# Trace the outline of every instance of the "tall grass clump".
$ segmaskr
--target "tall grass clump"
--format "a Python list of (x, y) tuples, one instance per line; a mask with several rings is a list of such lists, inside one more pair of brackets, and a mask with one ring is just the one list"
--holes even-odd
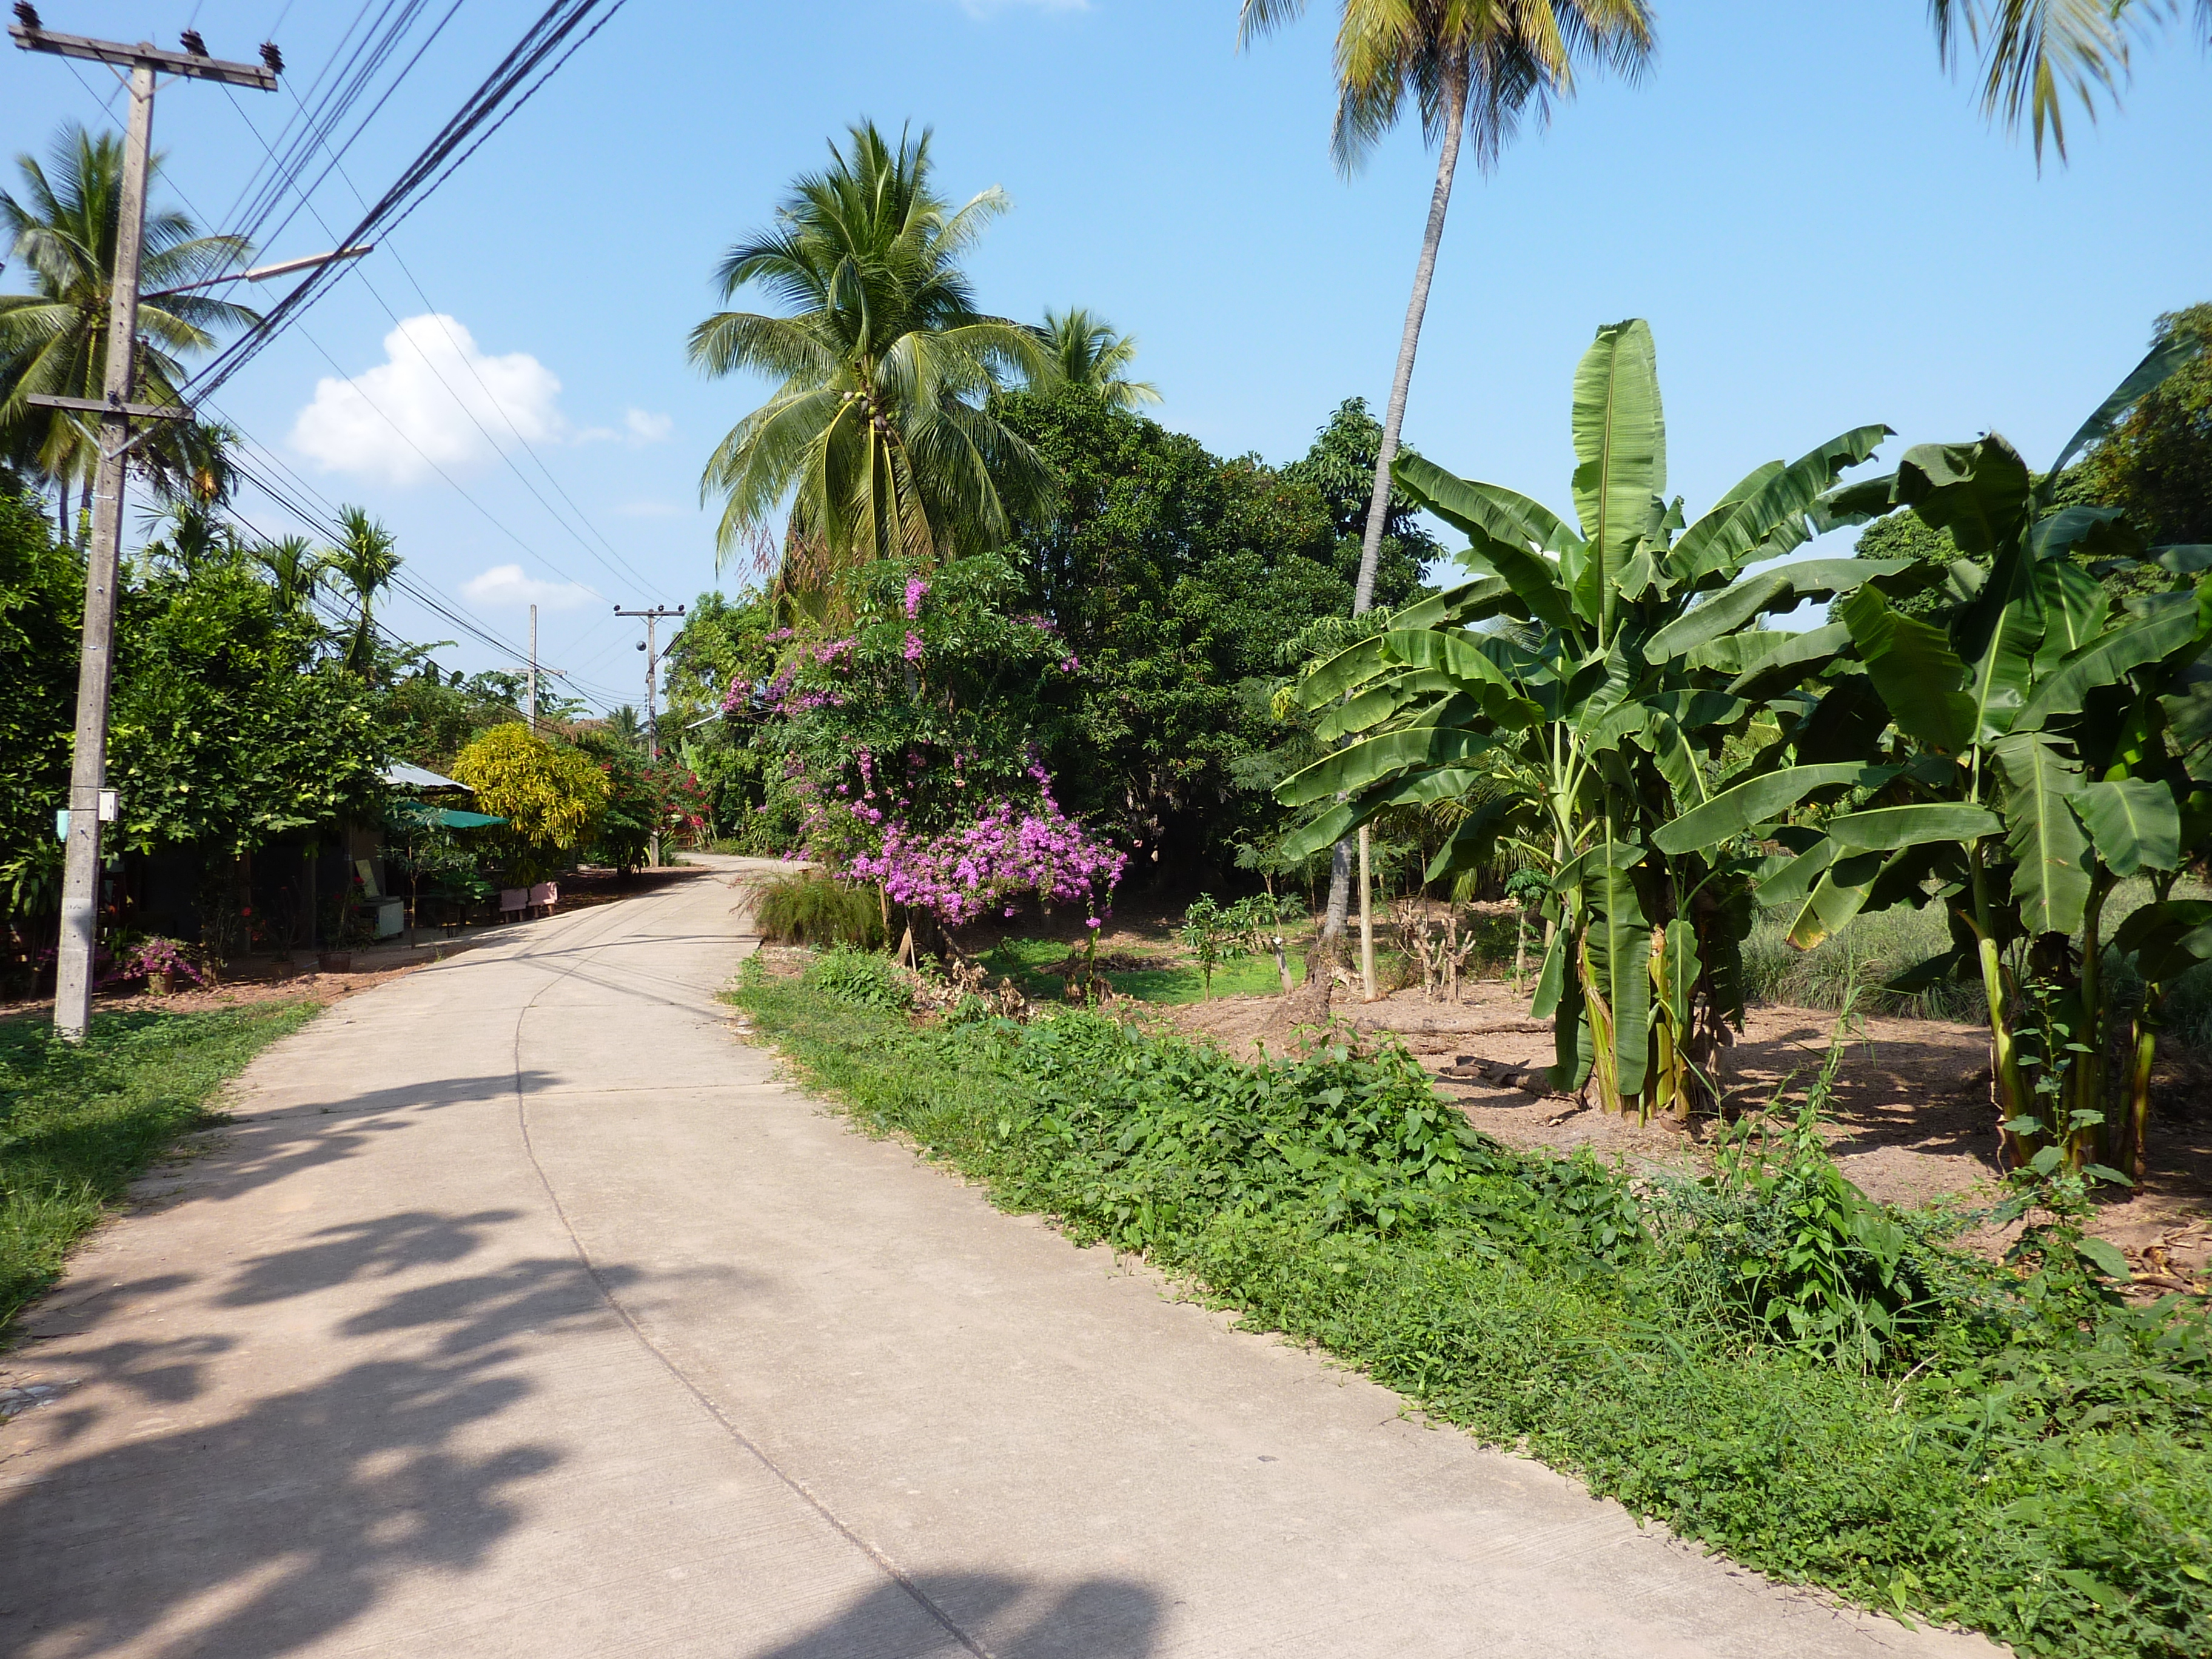
[(81, 1048), (61, 1042), (46, 1023), (28, 1018), (0, 1023), (0, 1328), (58, 1275), (69, 1248), (178, 1135), (211, 1121), (205, 1108), (213, 1093), (268, 1043), (301, 1026), (317, 1012), (316, 1005), (295, 1002), (179, 1015), (156, 1012), (97, 1015)]
[(823, 946), (843, 945), (865, 949), (879, 948), (885, 941), (880, 903), (875, 893), (811, 871), (769, 877), (754, 885), (754, 914), (763, 937), (774, 942)]
[(1702, 1183), (1636, 1183), (1590, 1158), (1516, 1153), (1476, 1133), (1403, 1051), (1323, 1048), (1304, 1059), (1245, 1064), (1216, 1049), (1067, 1010), (1024, 1024), (982, 1015), (927, 1024), (881, 1006), (866, 973), (775, 981), (750, 965), (735, 995), (801, 1071), (870, 1131), (899, 1133), (988, 1188), (1005, 1208), (1052, 1215), (1073, 1237), (1139, 1252), (1264, 1327), (1318, 1343), (1443, 1418), (1579, 1475), (1592, 1488), (1779, 1578), (1820, 1583), (1872, 1606), (1977, 1626), (2027, 1654), (2084, 1659), (2179, 1659), (2212, 1650), (2212, 1351), (2202, 1311), (2123, 1307), (2070, 1248), (2002, 1269), (1945, 1249), (1937, 1228), (1866, 1200), (1834, 1167), (1817, 1128), (1819, 1101), (1778, 1112)]

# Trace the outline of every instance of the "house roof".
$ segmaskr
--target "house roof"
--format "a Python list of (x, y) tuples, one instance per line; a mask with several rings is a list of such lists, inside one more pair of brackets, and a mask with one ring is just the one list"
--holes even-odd
[(473, 793), (469, 786), (429, 770), (404, 763), (393, 763), (383, 769), (380, 775), (384, 782), (396, 787), (417, 790), (428, 789), (451, 789)]

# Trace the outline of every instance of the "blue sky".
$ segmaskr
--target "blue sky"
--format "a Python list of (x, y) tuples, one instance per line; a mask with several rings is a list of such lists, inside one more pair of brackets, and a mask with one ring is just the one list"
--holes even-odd
[[(1410, 126), (1347, 183), (1329, 163), (1331, 6), (1240, 55), (1233, 0), (825, 0), (808, 5), (632, 0), (558, 77), (295, 329), (222, 391), (221, 410), (329, 501), (362, 502), (396, 529), (412, 574), (516, 642), (530, 594), (541, 598), (541, 653), (602, 699), (637, 696), (642, 663), (611, 606), (683, 602), (715, 582), (711, 516), (696, 501), (703, 458), (759, 389), (698, 378), (683, 353), (717, 258), (857, 116), (934, 126), (940, 185), (956, 197), (1000, 184), (1014, 203), (972, 262), (985, 304), (1018, 319), (1082, 303), (1137, 335), (1164, 419), (1223, 453), (1293, 458), (1342, 398), (1385, 394), (1433, 164)], [(1494, 176), (1462, 173), (1407, 418), (1407, 437), (1440, 463), (1566, 504), (1568, 376), (1597, 324), (1642, 315), (1656, 328), (1669, 418), (1672, 484), (1696, 508), (1754, 465), (1866, 421), (1887, 421), (1906, 442), (2002, 430), (2042, 461), (2141, 354), (2157, 313), (2212, 297), (2210, 64), (2179, 35), (2145, 44), (2122, 111), (2074, 125), (2071, 165), (2046, 164), (1980, 120), (1972, 94), (1936, 65), (1921, 0), (1844, 7), (1711, 0), (1660, 8), (1661, 54), (1641, 85), (1601, 80), (1509, 149)], [(467, 0), (310, 204), (337, 233), (399, 172), (540, 8)], [(42, 0), (49, 28), (168, 43), (190, 21), (217, 55), (246, 58), (272, 27), (302, 92), (357, 10), (354, 0)], [(168, 87), (155, 129), (174, 194), (221, 224), (291, 95)], [(0, 147), (40, 151), (64, 119), (101, 120), (106, 70), (0, 52)], [(331, 240), (304, 211), (264, 257), (321, 252)], [(424, 640), (453, 631), (400, 601), (392, 626)], [(474, 642), (441, 654), (453, 666), (506, 665)], [(276, 530), (282, 515), (249, 496), (246, 516)], [(444, 387), (471, 399), (505, 457)]]

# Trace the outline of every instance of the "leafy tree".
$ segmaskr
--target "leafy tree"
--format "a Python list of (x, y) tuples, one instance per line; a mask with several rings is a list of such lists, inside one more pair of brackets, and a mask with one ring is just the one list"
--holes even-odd
[(743, 835), (752, 830), (757, 810), (767, 801), (773, 762), (767, 749), (750, 742), (748, 727), (726, 719), (710, 719), (732, 701), (733, 687), (762, 687), (775, 672), (776, 648), (768, 637), (777, 627), (774, 606), (758, 592), (731, 600), (718, 592), (697, 596), (663, 658), (666, 707), (664, 726), (681, 762), (708, 792), (709, 821), (718, 833)]
[(1043, 331), (1050, 362), (1050, 374), (1035, 389), (1049, 390), (1054, 385), (1066, 385), (1091, 391), (1113, 407), (1131, 410), (1143, 404), (1160, 402), (1159, 392), (1151, 383), (1129, 380), (1126, 373), (1136, 356), (1137, 342), (1079, 307), (1061, 313), (1047, 310)]
[(832, 144), (830, 167), (798, 179), (771, 228), (733, 246), (716, 273), (725, 299), (758, 283), (791, 313), (718, 313), (692, 331), (690, 358), (712, 376), (755, 372), (779, 383), (770, 398), (733, 427), (708, 462), (701, 489), (726, 498), (717, 543), (725, 556), (791, 500), (784, 577), (799, 590), (827, 587), (836, 574), (885, 556), (920, 561), (994, 547), (1007, 537), (1013, 514), (1033, 510), (1048, 496), (1050, 478), (1035, 454), (984, 406), (995, 388), (1050, 372), (1036, 331), (979, 311), (960, 259), (1008, 203), (994, 186), (956, 210), (932, 187), (928, 132), (892, 144), (868, 122), (853, 126), (848, 149)]
[(371, 813), (379, 797), (383, 741), (370, 696), (359, 679), (324, 659), (322, 630), (295, 609), (283, 605), (245, 562), (234, 558), (192, 568), (160, 570), (119, 596), (116, 682), (111, 720), (110, 780), (120, 793), (120, 843), (141, 852), (164, 845), (196, 845), (210, 855), (232, 856), (253, 851), (280, 835)]
[(575, 850), (592, 836), (612, 793), (608, 778), (593, 759), (576, 749), (556, 745), (517, 721), (494, 728), (472, 742), (453, 760), (452, 775), (473, 789), (478, 810), (506, 818), (508, 823), (488, 833), (499, 843), (507, 878), (517, 885), (546, 879), (573, 862)]
[(53, 836), (54, 811), (66, 805), (83, 586), (82, 570), (67, 548), (56, 546), (49, 526), (31, 500), (15, 489), (0, 489), (0, 661), (8, 666), (0, 675), (0, 910), (18, 927), (29, 917), (47, 915), (58, 905), (59, 847)]
[(425, 659), (413, 673), (383, 677), (375, 703), (389, 750), (399, 758), (434, 771), (447, 772), (455, 757), (484, 732), (519, 720), (525, 689), (522, 675), (503, 671), (489, 671), (465, 677), (458, 671), (444, 676), (434, 663)]
[[(1478, 165), (1492, 166), (1524, 113), (1571, 93), (1577, 58), (1607, 64), (1631, 78), (1639, 73), (1655, 43), (1644, 0), (1343, 0), (1334, 58), (1340, 98), (1331, 146), (1340, 170), (1349, 175), (1398, 120), (1409, 94), (1419, 108), (1425, 137), (1439, 144), (1437, 171), (1373, 471), (1352, 611), (1361, 615), (1374, 603), (1376, 575), (1388, 520), (1392, 474), (1416, 350), (1463, 138), (1472, 135)], [(1303, 15), (1307, 0), (1242, 0), (1241, 44)], [(1340, 939), (1348, 907), (1349, 845), (1334, 849), (1325, 938)]]
[[(70, 483), (81, 480), (88, 514), (97, 451), (97, 425), (64, 411), (34, 409), (24, 400), (33, 392), (95, 398), (103, 395), (112, 281), (120, 209), (122, 141), (112, 132), (97, 136), (74, 124), (58, 133), (45, 165), (28, 155), (18, 156), (21, 195), (0, 191), (0, 228), (10, 264), (20, 260), (30, 274), (32, 293), (0, 295), (0, 451), (29, 459), (56, 487), (60, 538), (72, 539), (68, 496)], [(258, 313), (203, 294), (174, 291), (181, 285), (242, 261), (250, 249), (236, 236), (201, 235), (188, 215), (172, 210), (149, 213), (144, 222), (136, 397), (149, 403), (173, 404), (185, 374), (177, 357), (212, 346), (217, 331), (256, 322)], [(157, 447), (192, 441), (169, 432), (150, 441)]]
[[(1905, 561), (1808, 560), (1744, 577), (1747, 566), (1789, 554), (1815, 533), (1808, 509), (1846, 467), (1868, 459), (1887, 429), (1874, 425), (1838, 435), (1790, 465), (1774, 459), (1751, 472), (1692, 525), (1666, 496), (1665, 431), (1650, 328), (1637, 320), (1602, 328), (1577, 370), (1573, 404), (1575, 525), (1516, 491), (1456, 478), (1419, 457), (1401, 457), (1394, 471), (1401, 489), (1470, 538), (1462, 559), (1474, 579), (1416, 605), (1310, 673), (1300, 692), (1308, 708), (1328, 711), (1316, 735), (1353, 741), (1280, 786), (1285, 805), (1332, 803), (1285, 850), (1320, 848), (1389, 810), (1457, 801), (1467, 808), (1428, 878), (1488, 862), (1503, 838), (1548, 877), (1547, 918), (1553, 927), (1531, 1012), (1555, 1018), (1557, 1087), (1594, 1084), (1608, 1109), (1686, 1112), (1711, 1093), (1717, 1059), (1743, 1016), (1739, 943), (1750, 932), (1755, 852), (1735, 838), (1819, 789), (1842, 791), (1861, 777), (1850, 726), (1803, 718), (1802, 687), (1849, 644), (1838, 627), (1793, 636), (1763, 629), (1762, 618), (1802, 602), (1910, 574)], [(1769, 802), (1770, 773), (1790, 752), (1802, 763), (1791, 787)], [(1739, 817), (1727, 833), (1703, 833), (1709, 820)]]
[[(1060, 505), (1051, 516), (1023, 525), (1018, 545), (1034, 600), (1079, 664), (1067, 740), (1079, 747), (1053, 763), (1070, 805), (1115, 827), (1144, 861), (1173, 868), (1227, 860), (1237, 843), (1265, 834), (1270, 813), (1239, 769), (1282, 739), (1264, 695), (1280, 673), (1279, 645), (1321, 617), (1347, 611), (1357, 568), (1357, 546), (1340, 538), (1325, 493), (1296, 470), (1327, 455), (1328, 434), (1305, 462), (1276, 471), (1249, 458), (1222, 461), (1193, 440), (1074, 389), (1002, 398), (1003, 417), (1053, 464), (1060, 483)], [(1393, 563), (1383, 593), (1393, 603), (1411, 596), (1419, 580), (1410, 559)]]
[(2121, 509), (2149, 544), (2212, 544), (2212, 304), (2201, 304), (2158, 318), (2152, 343), (2154, 351), (2176, 343), (2197, 342), (2200, 348), (2133, 406), (2090, 452), (2079, 469), (2084, 495), (2099, 504)]
[[(1329, 514), (1337, 544), (1333, 562), (1346, 580), (1356, 582), (1364, 555), (1364, 534), (1383, 429), (1369, 411), (1366, 398), (1355, 397), (1340, 404), (1304, 456), (1281, 469), (1285, 479), (1314, 488)], [(1420, 522), (1420, 507), (1401, 489), (1393, 488), (1375, 566), (1375, 584), (1385, 604), (1399, 602), (1421, 583), (1427, 567), (1441, 555), (1441, 546)], [(1401, 446), (1400, 453), (1417, 453), (1408, 446)]]
[[(2139, 19), (2162, 7), (2159, 0), (1929, 0), (1940, 54), (1947, 68), (1956, 64), (1961, 33), (1982, 52), (1982, 103), (1984, 114), (2016, 133), (2025, 113), (2029, 118), (2039, 166), (2046, 129), (2062, 161), (2066, 156), (2062, 94), (2071, 92), (2094, 117), (2099, 94), (2116, 95), (2116, 85), (2128, 67), (2127, 27), (2131, 11)], [(2212, 44), (2212, 0), (2197, 0), (2197, 16), (2208, 44)]]

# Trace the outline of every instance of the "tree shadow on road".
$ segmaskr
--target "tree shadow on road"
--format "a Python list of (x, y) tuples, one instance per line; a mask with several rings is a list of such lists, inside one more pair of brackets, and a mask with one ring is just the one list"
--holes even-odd
[[(962, 1659), (982, 1650), (999, 1659), (1143, 1659), (1154, 1652), (1161, 1635), (1162, 1599), (1155, 1589), (1126, 1578), (1098, 1577), (1067, 1585), (1000, 1574), (937, 1572), (915, 1575), (912, 1588), (886, 1580), (802, 1635), (769, 1648), (732, 1647), (746, 1659)], [(964, 1642), (947, 1628), (947, 1621), (969, 1638)]]
[[(347, 1626), (404, 1576), (466, 1571), (519, 1524), (526, 1490), (562, 1461), (557, 1447), (497, 1426), (538, 1386), (519, 1369), (521, 1339), (619, 1330), (600, 1289), (635, 1290), (644, 1277), (629, 1267), (601, 1267), (597, 1283), (574, 1256), (490, 1262), (483, 1270), (401, 1288), (326, 1332), (315, 1323), (302, 1340), (363, 1345), (363, 1358), (309, 1387), (258, 1399), (227, 1418), (193, 1421), (204, 1363), (236, 1345), (214, 1334), (174, 1345), (120, 1342), (55, 1356), (92, 1382), (114, 1382), (150, 1415), (131, 1425), (131, 1437), (48, 1466), (0, 1498), (0, 1651), (88, 1656), (139, 1645), (255, 1659), (287, 1653)], [(216, 1305), (245, 1306), (317, 1292), (363, 1276), (438, 1268), (462, 1259), (503, 1212), (455, 1217), (415, 1214), (330, 1231), (301, 1248), (246, 1262)], [(63, 1401), (59, 1411), (79, 1417), (49, 1444), (79, 1439), (96, 1416)]]

